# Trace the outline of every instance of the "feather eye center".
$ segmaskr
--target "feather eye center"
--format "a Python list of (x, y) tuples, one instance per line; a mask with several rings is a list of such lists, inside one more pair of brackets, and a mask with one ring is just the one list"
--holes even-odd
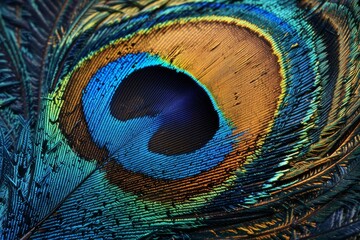
[(219, 117), (209, 97), (202, 87), (195, 82), (191, 77), (184, 73), (175, 70), (160, 66), (151, 66), (135, 71), (123, 80), (115, 92), (110, 104), (110, 110), (112, 115), (121, 121), (125, 121), (145, 116), (158, 117), (161, 119), (161, 124), (148, 143), (149, 150), (153, 152), (168, 155), (175, 155), (189, 153), (201, 148), (214, 136), (219, 127)]

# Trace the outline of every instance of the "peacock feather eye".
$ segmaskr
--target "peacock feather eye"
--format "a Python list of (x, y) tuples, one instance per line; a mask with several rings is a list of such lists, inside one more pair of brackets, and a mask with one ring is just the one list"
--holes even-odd
[(355, 1), (329, 1), (307, 0), (295, 1), (211, 0), (61, 1), (39, 1), (0, 3), (0, 130), (0, 236), (4, 239), (295, 239), (355, 239), (360, 233), (360, 218), (359, 77), (359, 4)]
[[(141, 191), (146, 198), (170, 201), (185, 200), (189, 197), (212, 190), (205, 185), (219, 185), (227, 179), (241, 166), (247, 155), (251, 154), (242, 143), (245, 139), (254, 144), (261, 133), (265, 134), (276, 111), (281, 92), (281, 73), (277, 55), (271, 47), (271, 43), (254, 25), (225, 16), (206, 16), (166, 19), (164, 23), (157, 19), (153, 25), (117, 40), (92, 55), (68, 76), (68, 83), (61, 85), (65, 89), (63, 95), (64, 102), (61, 108), (59, 117), (60, 127), (73, 144), (75, 151), (88, 159), (104, 160), (111, 156), (110, 166), (118, 171), (107, 171), (107, 177), (111, 182), (129, 191)], [(248, 59), (252, 51), (262, 52), (255, 57)], [(251, 93), (261, 96), (257, 101), (252, 101)], [(182, 188), (190, 182), (194, 182), (194, 188)], [(184, 6), (169, 9), (169, 11), (180, 11)], [(212, 4), (202, 4), (198, 6), (213, 8)], [(260, 84), (250, 83), (257, 77)], [(255, 122), (259, 122), (257, 128), (250, 126)], [(267, 88), (273, 89), (272, 93), (266, 92)], [(250, 41), (245, 47), (242, 41)], [(270, 69), (261, 73), (258, 69)], [(260, 115), (254, 114), (259, 111), (265, 113)], [(224, 11), (220, 5), (220, 13)], [(167, 193), (174, 190), (174, 194)], [(202, 36), (208, 36), (206, 40)]]

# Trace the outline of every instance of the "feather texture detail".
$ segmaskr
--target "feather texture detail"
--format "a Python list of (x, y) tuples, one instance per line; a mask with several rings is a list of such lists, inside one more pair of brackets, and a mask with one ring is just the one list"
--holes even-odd
[(357, 239), (360, 235), (360, 126), (359, 4), (355, 1), (301, 0), (297, 1), (233, 0), (102, 0), (10, 1), (0, 2), (0, 239)]

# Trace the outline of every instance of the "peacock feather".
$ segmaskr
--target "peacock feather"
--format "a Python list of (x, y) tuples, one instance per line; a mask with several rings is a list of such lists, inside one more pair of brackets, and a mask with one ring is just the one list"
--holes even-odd
[(359, 35), (360, 9), (358, 1), (290, 0), (60, 0), (2, 0), (0, 4), (0, 239), (357, 239), (360, 235), (360, 98)]

